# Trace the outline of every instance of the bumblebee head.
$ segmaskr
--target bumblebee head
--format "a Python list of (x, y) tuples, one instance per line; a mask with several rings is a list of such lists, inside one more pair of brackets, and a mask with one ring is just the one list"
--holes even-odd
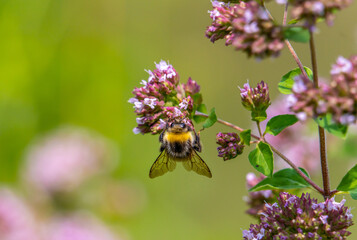
[(184, 123), (180, 121), (175, 121), (173, 122), (172, 122), (168, 124), (168, 129), (167, 127), (168, 132), (172, 132), (177, 133), (186, 132), (190, 131), (190, 128)]

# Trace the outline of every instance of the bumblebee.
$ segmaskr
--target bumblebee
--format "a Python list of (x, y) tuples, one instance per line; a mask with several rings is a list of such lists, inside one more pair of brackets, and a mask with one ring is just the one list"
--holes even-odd
[(167, 123), (165, 129), (160, 135), (159, 140), (161, 143), (160, 154), (152, 166), (149, 173), (149, 178), (155, 178), (175, 169), (176, 165), (176, 162), (181, 162), (186, 170), (190, 171), (192, 170), (201, 175), (211, 178), (212, 176), (211, 172), (207, 165), (197, 153), (196, 151), (201, 152), (201, 148), (200, 139), (198, 135), (193, 131), (191, 127), (185, 124), (183, 120), (175, 120), (171, 123)]

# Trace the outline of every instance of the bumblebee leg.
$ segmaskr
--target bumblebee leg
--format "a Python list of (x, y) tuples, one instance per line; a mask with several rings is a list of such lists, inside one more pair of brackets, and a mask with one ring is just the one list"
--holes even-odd
[(162, 132), (159, 137), (159, 141), (162, 143), (163, 143), (164, 134), (166, 130), (166, 127)]
[(200, 143), (200, 139), (199, 135), (195, 133), (195, 139), (193, 143), (193, 149), (194, 149), (199, 152), (201, 152), (202, 148)]
[(163, 142), (160, 147), (160, 152), (162, 152), (166, 147), (166, 146)]

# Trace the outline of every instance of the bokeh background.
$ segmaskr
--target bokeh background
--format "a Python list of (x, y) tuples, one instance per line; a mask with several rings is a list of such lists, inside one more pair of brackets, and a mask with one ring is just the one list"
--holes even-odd
[[(190, 76), (200, 84), (205, 103), (210, 108), (215, 106), (218, 117), (237, 124), (244, 128), (250, 128), (249, 114), (240, 104), (238, 86), (242, 86), (248, 79), (253, 85), (262, 79), (269, 82), (272, 100), (278, 97), (277, 84), (281, 76), (296, 66), (286, 48), (280, 57), (259, 62), (219, 42), (212, 44), (204, 35), (205, 28), (211, 23), (207, 11), (211, 9), (210, 1), (130, 0), (1, 0), (0, 5), (0, 178), (1, 187), (0, 199), (10, 199), (17, 211), (18, 216), (31, 215), (31, 221), (39, 225), (33, 228), (40, 232), (51, 232), (55, 240), (78, 240), (68, 234), (75, 232), (80, 236), (106, 236), (92, 239), (174, 240), (187, 239), (241, 239), (242, 230), (255, 220), (245, 214), (247, 207), (243, 199), (247, 192), (245, 185), (245, 175), (252, 170), (245, 154), (231, 161), (224, 162), (216, 156), (215, 133), (230, 130), (218, 125), (204, 131), (201, 136), (204, 150), (201, 155), (213, 172), (213, 179), (208, 179), (185, 171), (179, 165), (174, 172), (153, 180), (148, 178), (148, 172), (159, 152), (158, 136), (134, 135), (132, 130), (136, 125), (132, 105), (128, 103), (132, 89), (149, 76), (143, 69), (154, 69), (154, 61), (167, 60), (176, 68), (184, 83)], [(339, 55), (347, 57), (357, 52), (357, 23), (355, 15), (357, 8), (355, 2), (351, 7), (338, 13), (332, 29), (320, 22), (316, 42), (320, 76), (328, 78), (331, 65)], [(332, 187), (336, 186), (346, 170), (356, 163), (355, 128), (350, 134), (347, 145), (343, 147), (341, 140), (332, 139), (330, 170)], [(293, 44), (304, 65), (310, 66), (308, 46), (303, 44)], [(282, 18), (282, 8), (274, 4), (267, 4), (278, 20)], [(65, 163), (60, 160), (69, 150), (76, 155)], [(357, 207), (357, 202), (346, 196), (348, 206)], [(2, 207), (0, 213), (6, 214), (6, 207)], [(353, 226), (352, 232), (357, 235), (357, 227)], [(31, 240), (41, 239), (29, 234)], [(318, 174), (315, 181), (322, 183)], [(22, 222), (10, 226), (22, 226)], [(89, 233), (91, 228), (98, 233)], [(58, 181), (57, 176), (66, 178)], [(79, 224), (80, 230), (74, 230)]]

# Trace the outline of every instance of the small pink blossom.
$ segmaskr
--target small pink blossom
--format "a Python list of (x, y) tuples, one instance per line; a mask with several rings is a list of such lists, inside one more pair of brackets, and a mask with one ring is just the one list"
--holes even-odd
[(337, 63), (333, 65), (331, 70), (330, 73), (332, 75), (347, 73), (349, 73), (353, 70), (353, 66), (350, 60), (347, 59), (341, 56), (339, 56), (336, 62)]

